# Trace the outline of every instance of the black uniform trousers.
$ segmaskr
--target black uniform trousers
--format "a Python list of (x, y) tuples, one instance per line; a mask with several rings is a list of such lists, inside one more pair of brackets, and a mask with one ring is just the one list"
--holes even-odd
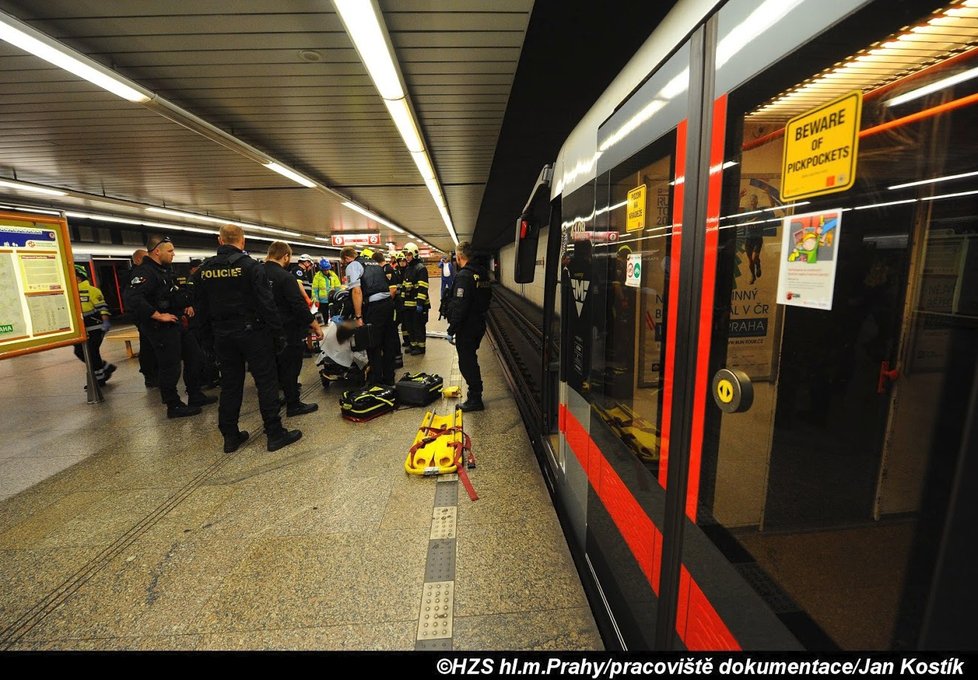
[(184, 384), (188, 395), (192, 397), (201, 394), (201, 368), (202, 352), (195, 337), (184, 329), (181, 323), (163, 323), (151, 321), (147, 324), (141, 324), (141, 328), (153, 347), (158, 365), (158, 380), (162, 402), (169, 405), (181, 402), (177, 389), (182, 363)]
[(138, 357), (140, 369), (139, 370), (144, 376), (144, 381), (156, 382), (158, 378), (158, 374), (159, 370), (155, 352), (151, 341), (143, 329), (143, 325), (138, 325), (139, 337), (139, 353)]
[(395, 357), (401, 352), (394, 323), (394, 307), (393, 302), (389, 297), (380, 300), (367, 303), (364, 313), (364, 323), (372, 325), (372, 346), (368, 345), (367, 352), (370, 370), (369, 383), (376, 384), (394, 385), (394, 369)]
[[(100, 327), (86, 328), (88, 337), (87, 342), (92, 363), (93, 370), (97, 371), (102, 369), (106, 365), (100, 354), (100, 347), (104, 337), (104, 333)], [(75, 356), (84, 363), (84, 354), (81, 343), (74, 345), (73, 349)]]
[(477, 351), (485, 334), (486, 327), (484, 321), (472, 328), (466, 328), (458, 331), (455, 337), (455, 345), (457, 350), (459, 370), (466, 382), (468, 389), (466, 396), (481, 398), (483, 387), (480, 367), (478, 363)]
[(426, 349), (426, 327), (428, 315), (427, 309), (422, 313), (418, 313), (418, 306), (406, 307), (404, 324), (408, 327), (410, 344), (412, 349)]
[(304, 338), (298, 338), (290, 337), (284, 350), (275, 357), (277, 367), (278, 383), (284, 394), (287, 404), (297, 404), (301, 401), (298, 383), (298, 377), (300, 373), (306, 347)]
[(266, 329), (243, 329), (215, 334), (215, 350), (221, 366), (221, 389), (219, 407), (219, 428), (224, 436), (232, 436), (239, 432), (238, 423), (243, 395), (246, 362), (258, 390), (259, 406), (266, 434), (273, 435), (282, 431), (278, 398), (278, 382), (272, 338)]

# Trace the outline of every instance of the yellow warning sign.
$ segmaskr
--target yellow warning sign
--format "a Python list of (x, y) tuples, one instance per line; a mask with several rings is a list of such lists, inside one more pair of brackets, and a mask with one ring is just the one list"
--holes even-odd
[(646, 225), (646, 185), (643, 184), (627, 193), (627, 212), (626, 229), (628, 232), (637, 230), (644, 229)]
[(717, 384), (717, 397), (724, 403), (731, 403), (734, 397), (734, 386), (728, 379), (721, 379)]
[(858, 152), (858, 133), (861, 113), (862, 95), (861, 91), (854, 91), (790, 120), (785, 127), (781, 197), (784, 200), (792, 200), (847, 190), (855, 183)]

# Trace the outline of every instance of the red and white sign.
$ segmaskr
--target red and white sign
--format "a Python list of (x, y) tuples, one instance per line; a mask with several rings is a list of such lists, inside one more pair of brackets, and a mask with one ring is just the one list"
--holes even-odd
[(371, 234), (335, 234), (331, 235), (331, 241), (333, 246), (349, 246), (360, 245), (377, 246), (381, 245), (381, 236), (376, 232)]
[(571, 240), (576, 241), (609, 242), (617, 242), (619, 237), (619, 232), (615, 231), (571, 231)]

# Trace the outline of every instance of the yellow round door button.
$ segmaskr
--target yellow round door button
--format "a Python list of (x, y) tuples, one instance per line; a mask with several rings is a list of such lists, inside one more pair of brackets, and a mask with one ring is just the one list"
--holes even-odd
[(717, 397), (724, 403), (731, 403), (734, 397), (734, 388), (731, 382), (726, 379), (721, 379), (717, 385)]

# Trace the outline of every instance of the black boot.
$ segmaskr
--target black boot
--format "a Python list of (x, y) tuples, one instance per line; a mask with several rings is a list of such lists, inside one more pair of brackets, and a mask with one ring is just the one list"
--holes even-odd
[(302, 432), (298, 430), (287, 430), (281, 427), (279, 430), (267, 433), (267, 451), (272, 452), (289, 445), (299, 440), (302, 436)]
[(485, 407), (482, 401), (481, 394), (475, 393), (470, 393), (467, 399), (457, 407), (463, 412), (482, 411), (486, 408)]
[(318, 404), (312, 403), (304, 403), (300, 401), (295, 403), (287, 405), (286, 415), (290, 417), (302, 415), (314, 412), (318, 410)]
[(198, 406), (188, 406), (179, 401), (167, 404), (167, 418), (177, 418), (193, 416), (201, 413), (201, 408)]
[(235, 434), (224, 436), (224, 453), (233, 453), (244, 443), (249, 439), (249, 433), (246, 431), (240, 431)]
[(218, 402), (218, 397), (209, 395), (200, 392), (189, 396), (188, 403), (191, 407), (200, 407), (216, 403)]

